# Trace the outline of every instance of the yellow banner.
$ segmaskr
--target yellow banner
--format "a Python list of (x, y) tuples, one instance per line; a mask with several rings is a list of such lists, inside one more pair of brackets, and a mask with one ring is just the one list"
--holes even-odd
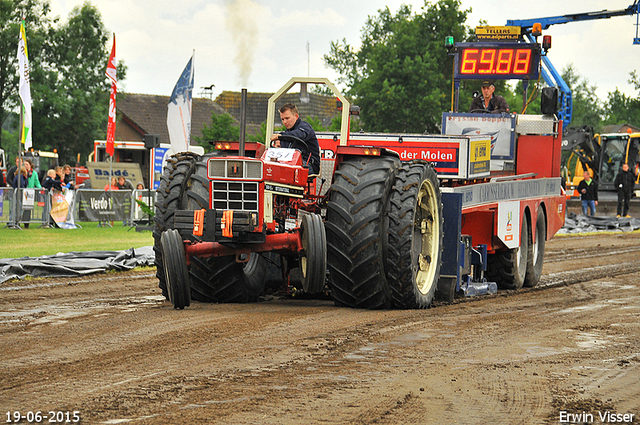
[(478, 26), (475, 30), (476, 36), (479, 41), (487, 41), (512, 40), (516, 40), (520, 37), (521, 31), (521, 27), (511, 26)]

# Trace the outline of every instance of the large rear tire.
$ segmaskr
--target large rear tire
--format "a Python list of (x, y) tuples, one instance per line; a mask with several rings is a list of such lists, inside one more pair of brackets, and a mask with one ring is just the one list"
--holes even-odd
[(153, 232), (155, 260), (154, 262), (157, 269), (156, 276), (159, 281), (159, 286), (165, 298), (169, 299), (165, 277), (161, 240), (161, 236), (166, 230), (174, 228), (174, 217), (175, 211), (182, 208), (182, 198), (185, 191), (186, 184), (194, 169), (194, 165), (198, 157), (196, 154), (189, 152), (175, 154), (168, 158), (167, 163), (164, 168), (159, 187), (156, 192), (155, 203), (154, 228)]
[(546, 219), (544, 211), (541, 206), (538, 211), (537, 217), (534, 230), (530, 233), (535, 234), (535, 242), (532, 241), (532, 238), (529, 239), (529, 248), (527, 264), (527, 269), (524, 284), (525, 287), (535, 287), (538, 283), (542, 274), (542, 270), (543, 266), (546, 240)]
[(431, 165), (423, 161), (403, 162), (397, 176), (389, 200), (389, 227), (388, 254), (386, 258), (387, 278), (392, 295), (393, 305), (398, 308), (426, 308), (430, 306), (436, 292), (440, 271), (443, 237), (443, 219), (441, 197), (437, 176)]
[(315, 214), (306, 214), (302, 216), (301, 231), (301, 236), (304, 253), (300, 258), (300, 268), (302, 279), (302, 285), (305, 292), (312, 295), (320, 293), (324, 290), (326, 278), (327, 260), (326, 235), (323, 221), (319, 215)]
[(331, 295), (336, 305), (371, 309), (391, 307), (391, 293), (386, 278), (384, 257), (387, 240), (387, 221), (385, 217), (389, 193), (393, 184), (400, 162), (397, 158), (387, 157), (350, 157), (341, 162), (334, 175), (327, 211), (326, 228)]
[(190, 292), (189, 277), (184, 246), (181, 236), (177, 230), (170, 229), (164, 232), (161, 237), (161, 243), (163, 255), (163, 259), (165, 279), (169, 299), (176, 309), (183, 309), (189, 306), (191, 297)]
[[(235, 256), (213, 257), (203, 258), (195, 256), (191, 258), (191, 266), (189, 270), (191, 281), (192, 298), (199, 301), (221, 303), (234, 302), (243, 303), (257, 301), (259, 296), (263, 293), (268, 275), (267, 271), (268, 265), (265, 259), (258, 253), (252, 253), (246, 263), (237, 263)], [(197, 162), (186, 186), (184, 210), (194, 210), (210, 208), (209, 203), (209, 180), (207, 176), (207, 156), (202, 160)]]
[(498, 252), (488, 257), (487, 279), (490, 281), (495, 281), (501, 289), (520, 289), (523, 287), (527, 268), (527, 262), (529, 247), (529, 228), (526, 215), (523, 215), (520, 233), (520, 247)]

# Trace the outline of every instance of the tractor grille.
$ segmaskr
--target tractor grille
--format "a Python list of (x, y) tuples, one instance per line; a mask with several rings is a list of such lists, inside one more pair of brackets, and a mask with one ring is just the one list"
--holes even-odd
[(213, 188), (212, 195), (212, 208), (218, 210), (232, 210), (253, 211), (258, 212), (258, 183), (252, 182), (224, 181), (212, 181)]
[(229, 159), (224, 158), (213, 158), (209, 160), (208, 167), (208, 172), (209, 178), (230, 178), (237, 179), (258, 180), (262, 180), (262, 162), (258, 160)]

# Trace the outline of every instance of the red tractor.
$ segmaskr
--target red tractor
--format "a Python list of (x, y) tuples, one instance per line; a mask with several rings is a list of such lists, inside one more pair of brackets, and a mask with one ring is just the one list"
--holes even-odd
[[(402, 164), (396, 152), (360, 147), (351, 147), (340, 153), (340, 161), (332, 179), (334, 160), (316, 176), (308, 176), (308, 169), (303, 166), (300, 152), (294, 149), (269, 149), (260, 157), (177, 154), (170, 158), (157, 192), (154, 236), (157, 272), (163, 294), (179, 309), (190, 305), (190, 299), (211, 302), (248, 302), (256, 300), (263, 293), (270, 264), (276, 259), (287, 284), (292, 267), (300, 267), (302, 292), (316, 294), (325, 291), (328, 249), (333, 279), (331, 292), (337, 303), (371, 308), (395, 305), (403, 307), (427, 306), (433, 297), (438, 277), (442, 235), (442, 210), (437, 178), (430, 163), (419, 161)], [(349, 103), (326, 78), (312, 82), (327, 84), (344, 103), (342, 141), (348, 139)], [(291, 80), (290, 84), (274, 95), (269, 104), (269, 122), (273, 123), (275, 101), (297, 81)], [(397, 284), (387, 289), (385, 268)], [(325, 231), (325, 219), (332, 239), (328, 241)], [(331, 183), (330, 195), (323, 195), (326, 191)], [(293, 145), (305, 143), (297, 138)]]
[(470, 295), (487, 289), (489, 284), (510, 290), (538, 284), (544, 256), (544, 243), (563, 225), (566, 203), (560, 181), (561, 123), (551, 115), (539, 116), (444, 113), (443, 120), (444, 135), (348, 133), (350, 104), (327, 79), (293, 78), (269, 100), (266, 144), (273, 131), (276, 101), (296, 83), (326, 84), (343, 103), (341, 134), (317, 133), (322, 155), (320, 175), (310, 177), (295, 149), (269, 149), (258, 158), (247, 157), (240, 152), (199, 156), (191, 153), (179, 153), (169, 159), (157, 193), (154, 237), (157, 273), (163, 293), (179, 310), (189, 305), (191, 299), (209, 302), (252, 302), (263, 293), (270, 270), (277, 268), (290, 289), (290, 271), (299, 266), (302, 278), (297, 289), (313, 295), (328, 290), (336, 305), (363, 308), (427, 308), (435, 297), (450, 302), (457, 291)]

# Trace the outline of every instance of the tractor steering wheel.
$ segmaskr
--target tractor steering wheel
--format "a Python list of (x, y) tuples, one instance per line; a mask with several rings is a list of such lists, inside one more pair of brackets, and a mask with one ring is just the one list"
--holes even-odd
[(472, 110), (471, 110), (467, 113), (482, 113), (489, 114), (494, 112), (486, 109), (474, 109)]
[[(289, 140), (294, 146), (291, 146), (295, 149), (298, 150), (302, 153), (308, 153), (309, 151), (309, 147), (307, 143), (303, 140), (295, 136), (290, 135), (280, 134), (278, 139), (282, 140), (289, 139)], [(297, 148), (296, 149), (295, 145), (301, 145), (304, 149), (305, 150)], [(273, 148), (273, 140), (271, 143)]]

